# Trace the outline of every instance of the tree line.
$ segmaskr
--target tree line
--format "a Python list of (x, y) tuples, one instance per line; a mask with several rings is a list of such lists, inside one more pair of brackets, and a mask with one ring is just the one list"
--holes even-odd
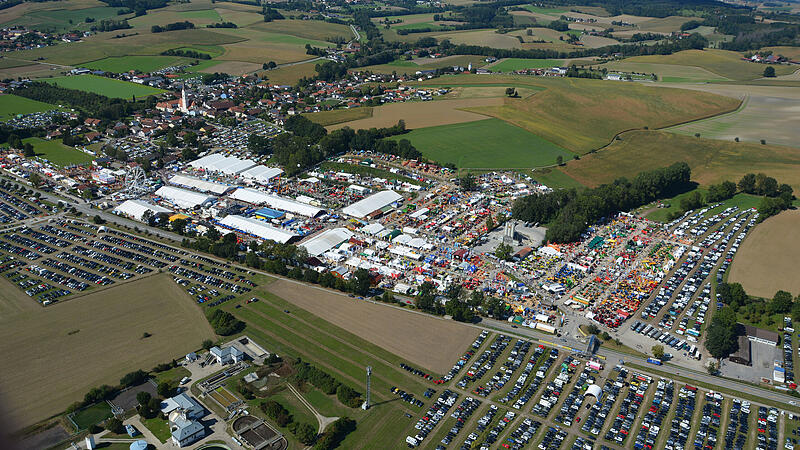
[(170, 56), (175, 56), (192, 58), (197, 59), (209, 60), (212, 58), (209, 54), (193, 50), (187, 49), (171, 49), (161, 52), (161, 55)]
[(140, 100), (130, 101), (118, 98), (111, 98), (98, 94), (80, 90), (63, 88), (57, 85), (43, 82), (32, 82), (13, 90), (13, 94), (47, 103), (65, 103), (77, 109), (90, 116), (110, 121), (129, 116), (138, 111), (154, 107), (157, 101), (153, 95)]
[(293, 365), (296, 372), (294, 378), (299, 381), (310, 383), (328, 395), (336, 394), (337, 398), (342, 404), (352, 408), (359, 408), (362, 403), (361, 394), (350, 387), (342, 383), (328, 373), (298, 358)]
[(593, 189), (578, 191), (574, 189), (556, 191), (542, 195), (531, 195), (517, 199), (512, 208), (512, 214), (514, 218), (529, 222), (550, 223), (546, 233), (546, 240), (553, 242), (571, 242), (579, 240), (588, 226), (603, 218), (607, 218), (621, 211), (626, 211), (641, 206), (659, 198), (672, 197), (690, 186), (691, 169), (684, 161), (667, 167), (639, 173), (633, 180), (620, 178), (609, 184), (605, 184)]
[(159, 33), (164, 32), (181, 30), (190, 29), (194, 29), (195, 27), (194, 23), (187, 21), (178, 22), (170, 23), (164, 26), (154, 25), (150, 28), (152, 33)]

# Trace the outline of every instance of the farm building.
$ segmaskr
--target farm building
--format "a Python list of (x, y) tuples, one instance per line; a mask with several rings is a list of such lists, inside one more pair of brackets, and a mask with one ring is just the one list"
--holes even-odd
[(126, 216), (139, 221), (143, 221), (144, 217), (149, 210), (152, 215), (156, 215), (160, 213), (172, 214), (172, 211), (166, 208), (145, 201), (133, 199), (135, 200), (126, 200), (112, 211), (116, 214)]
[(253, 180), (257, 182), (266, 183), (279, 176), (283, 173), (283, 169), (268, 167), (261, 165), (257, 165), (241, 173), (242, 178)]
[(738, 350), (733, 354), (729, 358), (730, 361), (739, 364), (748, 366), (751, 365), (751, 342), (747, 336), (739, 336), (738, 341)]
[(361, 200), (343, 209), (342, 213), (352, 217), (362, 219), (377, 211), (381, 211), (393, 204), (403, 199), (401, 195), (391, 190), (384, 190)]
[(308, 217), (316, 217), (322, 214), (324, 210), (314, 206), (291, 199), (270, 194), (261, 190), (246, 188), (239, 188), (230, 195), (230, 198), (252, 204), (257, 205), (266, 205), (271, 208), (296, 214)]
[(272, 240), (281, 243), (286, 243), (298, 238), (296, 234), (274, 227), (262, 221), (255, 219), (237, 215), (228, 215), (218, 223), (224, 227), (249, 237), (265, 240)]
[(318, 256), (327, 252), (333, 248), (350, 239), (354, 234), (345, 228), (336, 228), (327, 230), (299, 245), (306, 249), (310, 257), (311, 256)]
[(170, 186), (163, 186), (157, 190), (155, 194), (160, 197), (180, 208), (187, 209), (192, 209), (199, 206), (205, 206), (213, 203), (216, 199), (216, 197)]
[(749, 325), (744, 325), (745, 334), (751, 342), (761, 343), (772, 346), (777, 346), (779, 339), (778, 333), (771, 331), (759, 328)]
[(218, 153), (207, 155), (188, 164), (192, 167), (210, 172), (219, 172), (230, 175), (236, 175), (257, 165), (252, 160), (226, 156)]
[(201, 192), (205, 192), (217, 195), (221, 195), (234, 188), (234, 187), (220, 183), (204, 180), (194, 177), (178, 174), (170, 178), (169, 182), (175, 185), (193, 189)]

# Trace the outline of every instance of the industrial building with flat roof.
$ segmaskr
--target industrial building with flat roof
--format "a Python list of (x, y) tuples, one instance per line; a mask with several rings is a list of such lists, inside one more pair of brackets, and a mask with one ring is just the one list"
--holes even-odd
[(142, 200), (134, 199), (132, 200), (127, 200), (114, 209), (113, 212), (119, 215), (126, 216), (139, 221), (143, 221), (145, 215), (149, 210), (152, 215), (156, 215), (160, 213), (164, 213), (171, 214), (171, 210)]
[(272, 240), (281, 243), (287, 243), (299, 237), (294, 233), (272, 226), (260, 220), (237, 215), (228, 215), (219, 222), (223, 227), (254, 238), (265, 240)]
[(296, 214), (308, 217), (316, 217), (324, 213), (324, 209), (283, 197), (271, 194), (260, 190), (248, 188), (239, 188), (230, 195), (232, 199), (256, 205), (266, 205), (271, 208)]
[(155, 195), (161, 197), (179, 208), (188, 209), (192, 209), (198, 206), (205, 206), (213, 203), (216, 199), (216, 197), (180, 188), (169, 186), (163, 186), (156, 191)]
[(366, 217), (376, 211), (383, 210), (390, 205), (403, 199), (401, 195), (391, 190), (384, 190), (361, 200), (343, 209), (342, 208), (342, 213), (349, 216), (361, 219)]

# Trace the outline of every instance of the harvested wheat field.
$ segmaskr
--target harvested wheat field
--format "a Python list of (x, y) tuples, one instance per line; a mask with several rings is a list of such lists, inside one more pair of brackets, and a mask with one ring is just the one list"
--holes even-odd
[(455, 358), (468, 347), (478, 333), (477, 329), (455, 322), (399, 309), (385, 305), (354, 299), (342, 294), (316, 287), (284, 280), (276, 280), (267, 286), (266, 290), (330, 322), (415, 364), (432, 370), (438, 373), (445, 373), (451, 368)]
[(328, 127), (329, 131), (347, 126), (353, 129), (365, 129), (373, 127), (389, 127), (394, 125), (401, 119), (405, 121), (407, 128), (411, 129), (475, 121), (485, 119), (486, 115), (461, 110), (461, 108), (495, 106), (501, 106), (505, 99), (498, 97), (492, 98), (479, 98), (444, 100), (440, 100), (429, 102), (415, 102), (395, 103), (373, 108), (373, 117), (338, 124)]
[[(115, 385), (123, 375), (138, 369), (148, 370), (159, 363), (167, 362), (199, 347), (204, 339), (213, 337), (213, 332), (201, 311), (188, 296), (173, 282), (168, 274), (158, 274), (47, 307), (19, 307), (19, 300), (7, 285), (3, 285), (0, 298), (4, 311), (18, 309), (17, 313), (4, 314), (0, 320), (0, 351), (12, 356), (13, 363), (5, 364), (0, 371), (0, 399), (4, 407), (0, 421), (12, 421), (15, 429), (24, 427), (63, 411), (70, 404), (81, 399), (89, 389), (105, 384)], [(144, 332), (152, 335), (143, 339)]]
[(741, 246), (733, 262), (728, 280), (740, 283), (748, 294), (771, 299), (777, 290), (784, 290), (796, 295), (800, 294), (800, 277), (797, 277), (797, 256), (800, 252), (800, 236), (797, 231), (800, 227), (800, 210), (788, 210), (768, 219), (754, 229)]

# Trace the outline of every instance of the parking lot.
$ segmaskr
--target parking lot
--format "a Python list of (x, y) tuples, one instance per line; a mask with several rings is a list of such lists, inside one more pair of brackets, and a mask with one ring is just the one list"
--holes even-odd
[(217, 305), (251, 289), (256, 285), (245, 276), (245, 271), (217, 261), (136, 236), (110, 229), (101, 231), (100, 227), (75, 220), (56, 219), (29, 227), (23, 226), (0, 234), (0, 273), (43, 306), (67, 299), (76, 294), (87, 292), (156, 273), (160, 269), (165, 269), (174, 274), (174, 281), (188, 291), (200, 304)]

